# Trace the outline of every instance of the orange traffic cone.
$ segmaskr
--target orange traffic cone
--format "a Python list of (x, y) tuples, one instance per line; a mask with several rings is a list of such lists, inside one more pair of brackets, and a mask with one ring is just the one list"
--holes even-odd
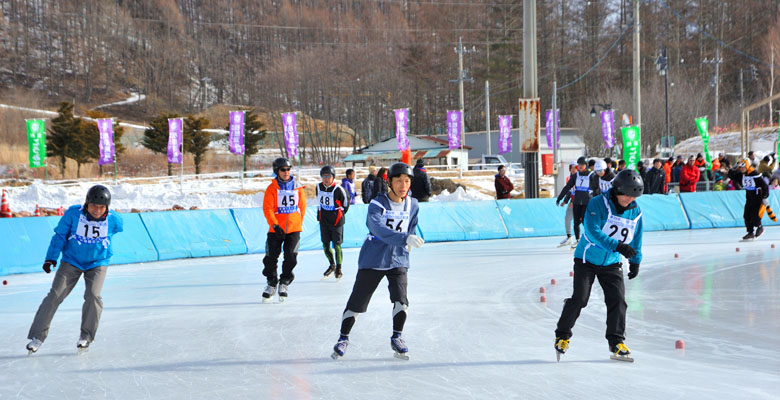
[(0, 205), (0, 218), (8, 218), (12, 217), (8, 204), (6, 192), (4, 188), (2, 194), (2, 199)]
[(41, 213), (38, 204), (36, 204), (35, 210), (33, 215), (36, 217), (40, 217), (41, 215)]

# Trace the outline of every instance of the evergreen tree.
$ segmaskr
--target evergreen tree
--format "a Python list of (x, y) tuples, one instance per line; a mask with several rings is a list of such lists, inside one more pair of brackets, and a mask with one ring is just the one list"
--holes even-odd
[[(179, 118), (181, 115), (174, 113), (163, 113), (149, 121), (150, 128), (149, 128), (144, 131), (144, 135), (141, 141), (142, 146), (155, 153), (167, 155), (167, 150), (169, 133), (168, 126), (168, 119), (173, 118)], [(172, 175), (172, 163), (168, 163), (168, 176)]]
[(185, 120), (183, 133), (184, 151), (194, 155), (195, 173), (200, 175), (200, 165), (211, 141), (211, 134), (202, 130), (209, 127), (209, 120), (203, 117), (196, 117), (190, 114)]
[(59, 115), (51, 120), (52, 124), (46, 137), (47, 157), (55, 157), (59, 160), (61, 168), (61, 176), (64, 180), (66, 169), (66, 160), (71, 152), (70, 147), (76, 143), (79, 129), (79, 120), (73, 116), (73, 112), (74, 104), (67, 102), (61, 102), (58, 109)]

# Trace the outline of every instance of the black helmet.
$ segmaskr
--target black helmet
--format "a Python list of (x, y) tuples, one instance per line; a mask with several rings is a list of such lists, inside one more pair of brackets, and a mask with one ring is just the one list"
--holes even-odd
[(279, 168), (286, 167), (292, 167), (292, 165), (288, 159), (283, 157), (282, 157), (275, 159), (273, 163), (273, 172), (277, 174), (278, 174), (278, 172)]
[(404, 174), (409, 176), (410, 178), (414, 178), (414, 173), (411, 167), (405, 163), (401, 162), (396, 163), (392, 164), (388, 172), (388, 182), (390, 182), (393, 177), (397, 177)]
[(320, 176), (322, 177), (326, 174), (328, 174), (335, 179), (336, 173), (335, 175), (335, 170), (332, 166), (328, 165), (325, 166), (320, 169)]
[(588, 163), (585, 157), (583, 156), (582, 156), (577, 159), (577, 164), (580, 165), (587, 165)]
[(95, 204), (105, 205), (107, 208), (110, 204), (111, 200), (111, 195), (109, 191), (105, 186), (99, 185), (95, 185), (88, 190), (86, 197), (86, 203)]
[(620, 194), (634, 197), (638, 197), (642, 195), (644, 190), (644, 183), (639, 173), (631, 169), (623, 169), (615, 177), (612, 183), (612, 186), (616, 194)]

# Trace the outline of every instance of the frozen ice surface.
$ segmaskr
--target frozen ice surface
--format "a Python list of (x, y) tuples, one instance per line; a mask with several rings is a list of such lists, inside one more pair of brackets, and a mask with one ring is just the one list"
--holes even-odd
[[(571, 292), (572, 251), (556, 248), (560, 237), (430, 244), (413, 251), (409, 282), (410, 311), (404, 334), (410, 349), (411, 361), (395, 360), (390, 349), (391, 309), (385, 283), (381, 283), (366, 313), (357, 320), (345, 358), (334, 362), (329, 355), (338, 337), (341, 315), (355, 278), (357, 249), (345, 250), (345, 275), (341, 282), (319, 280), (327, 262), (320, 251), (302, 252), (287, 302), (262, 304), (261, 255), (181, 260), (110, 267), (103, 291), (104, 310), (97, 338), (85, 355), (76, 356), (83, 290), (81, 282), (56, 313), (48, 339), (37, 353), (28, 357), (24, 348), (29, 325), (52, 280), (52, 274), (8, 275), (9, 286), (0, 286), (0, 399), (270, 399), (633, 399), (777, 399), (780, 394), (780, 275), (778, 264), (780, 229), (770, 227), (758, 241), (741, 244), (742, 229), (654, 232), (645, 234), (644, 258), (638, 278), (627, 282), (627, 343), (637, 361), (632, 364), (610, 361), (605, 336), (605, 310), (601, 288), (595, 283), (591, 299), (577, 323), (569, 352), (556, 364), (553, 346), (554, 328), (564, 300)], [(547, 303), (540, 303), (540, 286), (546, 287)], [(677, 339), (685, 340), (685, 351), (674, 349)]]

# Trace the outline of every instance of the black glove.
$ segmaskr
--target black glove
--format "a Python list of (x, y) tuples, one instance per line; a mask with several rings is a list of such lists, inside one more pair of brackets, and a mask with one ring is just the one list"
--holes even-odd
[(52, 268), (56, 268), (57, 261), (47, 260), (46, 260), (43, 265), (42, 268), (47, 274), (50, 273)]
[(276, 238), (280, 240), (283, 240), (285, 236), (285, 233), (283, 229), (278, 225), (274, 225), (273, 228)]
[(631, 263), (629, 265), (629, 269), (628, 278), (629, 280), (634, 278), (638, 275), (639, 269), (639, 264)]
[(625, 256), (628, 260), (636, 255), (636, 252), (631, 246), (621, 242), (620, 241), (616, 247), (616, 251)]

